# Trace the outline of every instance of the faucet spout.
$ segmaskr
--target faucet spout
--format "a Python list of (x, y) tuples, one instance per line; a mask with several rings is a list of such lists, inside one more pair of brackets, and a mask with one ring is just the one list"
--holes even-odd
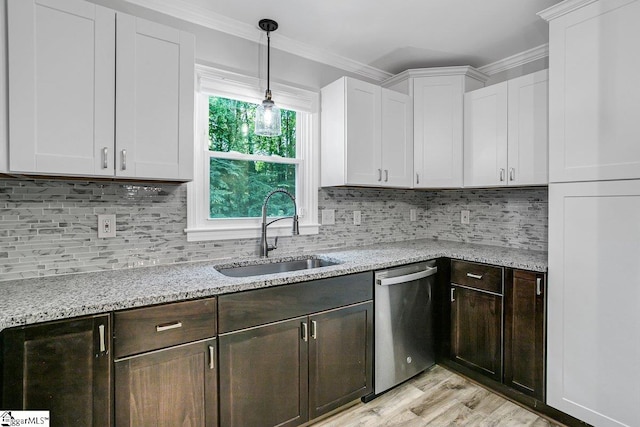
[[(288, 191), (282, 188), (278, 188), (268, 193), (265, 198), (262, 207), (262, 222), (261, 233), (260, 256), (263, 257), (268, 257), (268, 252), (277, 248), (277, 242), (273, 245), (269, 245), (267, 239), (267, 227), (271, 224), (282, 219), (293, 218), (292, 235), (299, 235), (299, 219), (297, 213), (297, 207), (295, 197)], [(277, 218), (267, 223), (267, 208), (269, 200), (273, 195), (279, 193), (287, 195), (291, 200), (294, 206), (294, 215), (285, 217)]]

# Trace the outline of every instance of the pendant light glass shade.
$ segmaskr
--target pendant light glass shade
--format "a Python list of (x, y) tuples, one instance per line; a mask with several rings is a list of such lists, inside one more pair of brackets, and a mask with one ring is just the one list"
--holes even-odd
[(267, 136), (271, 137), (281, 135), (281, 121), (280, 110), (275, 104), (271, 98), (270, 83), (270, 32), (275, 31), (278, 27), (278, 23), (270, 19), (263, 19), (259, 21), (259, 27), (267, 33), (267, 89), (265, 93), (265, 98), (262, 102), (262, 104), (257, 107), (255, 115), (255, 121), (254, 134), (261, 136)]
[(265, 136), (277, 136), (281, 135), (281, 121), (280, 110), (270, 98), (270, 93), (268, 93), (262, 103), (262, 104), (257, 107), (255, 115), (255, 129), (254, 131), (256, 135)]

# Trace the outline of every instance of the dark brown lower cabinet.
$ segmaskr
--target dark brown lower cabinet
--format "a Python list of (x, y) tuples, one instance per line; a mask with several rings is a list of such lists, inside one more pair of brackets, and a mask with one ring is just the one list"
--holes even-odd
[(68, 426), (111, 426), (111, 363), (109, 314), (10, 329), (3, 331), (3, 358), (2, 409), (50, 410), (51, 425)]
[(339, 407), (372, 391), (372, 327), (373, 304), (369, 302), (325, 312), (220, 335), (220, 426), (296, 426)]
[(484, 291), (452, 285), (450, 289), (451, 293), (451, 351), (453, 360), (467, 367), (480, 372), (498, 381), (502, 380), (502, 296)]
[(216, 338), (189, 344), (173, 347), (118, 360), (115, 364), (116, 402), (115, 413), (117, 427), (130, 426), (146, 426), (169, 427), (173, 426), (210, 427), (217, 426), (217, 393)]
[(545, 397), (544, 371), (545, 351), (545, 274), (519, 270), (507, 270), (505, 292), (505, 350), (504, 383), (509, 386), (523, 393), (544, 401)]

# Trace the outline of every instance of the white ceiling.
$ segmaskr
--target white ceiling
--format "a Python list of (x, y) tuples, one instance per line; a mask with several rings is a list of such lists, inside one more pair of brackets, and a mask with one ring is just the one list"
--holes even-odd
[(548, 24), (535, 14), (561, 0), (321, 0), (127, 0), (134, 3), (249, 39), (260, 40), (263, 34), (256, 24), (262, 18), (270, 18), (279, 22), (279, 29), (272, 33), (272, 46), (311, 58), (354, 70), (361, 68), (371, 75), (380, 78), (411, 68), (463, 65), (480, 67), (548, 43)]

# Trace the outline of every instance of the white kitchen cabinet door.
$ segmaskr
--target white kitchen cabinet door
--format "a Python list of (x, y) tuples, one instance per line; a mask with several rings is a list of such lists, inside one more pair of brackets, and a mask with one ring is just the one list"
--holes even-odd
[(464, 93), (463, 82), (464, 76), (417, 77), (413, 82), (414, 106), (414, 164), (416, 176), (414, 182), (414, 188), (435, 187), (462, 187), (463, 183), (463, 97)]
[(464, 94), (464, 185), (474, 187), (507, 185), (507, 81)]
[(194, 38), (191, 34), (125, 14), (117, 14), (116, 121), (116, 177), (189, 180), (193, 178), (193, 154), (194, 132), (193, 110), (194, 98)]
[(548, 185), (548, 73), (546, 69), (538, 72), (519, 77), (508, 81), (508, 185)]
[(381, 146), (382, 142), (381, 135), (381, 87), (354, 79), (346, 78), (346, 87), (346, 184), (363, 185), (382, 185)]
[(640, 329), (640, 204), (640, 180), (590, 182), (549, 184), (549, 231), (547, 404), (595, 426), (640, 426), (640, 341), (638, 333)]
[(640, 115), (640, 86), (638, 82), (638, 71), (640, 67), (640, 0), (611, 0), (601, 1), (583, 0), (561, 3), (540, 13), (542, 17), (550, 21), (550, 54), (549, 59), (550, 81), (550, 136), (549, 177), (551, 182), (628, 179), (640, 178), (640, 144), (638, 119)]
[(8, 7), (9, 138), (10, 150), (9, 168), (11, 172), (87, 176), (113, 176), (115, 61), (115, 12), (88, 2), (72, 0), (61, 1), (47, 0), (8, 0)]
[(382, 112), (381, 123), (382, 128), (381, 145), (381, 157), (382, 179), (383, 185), (391, 187), (402, 187), (407, 188), (411, 186), (413, 173), (413, 104), (410, 96), (387, 89), (382, 88), (381, 95), (381, 108)]

